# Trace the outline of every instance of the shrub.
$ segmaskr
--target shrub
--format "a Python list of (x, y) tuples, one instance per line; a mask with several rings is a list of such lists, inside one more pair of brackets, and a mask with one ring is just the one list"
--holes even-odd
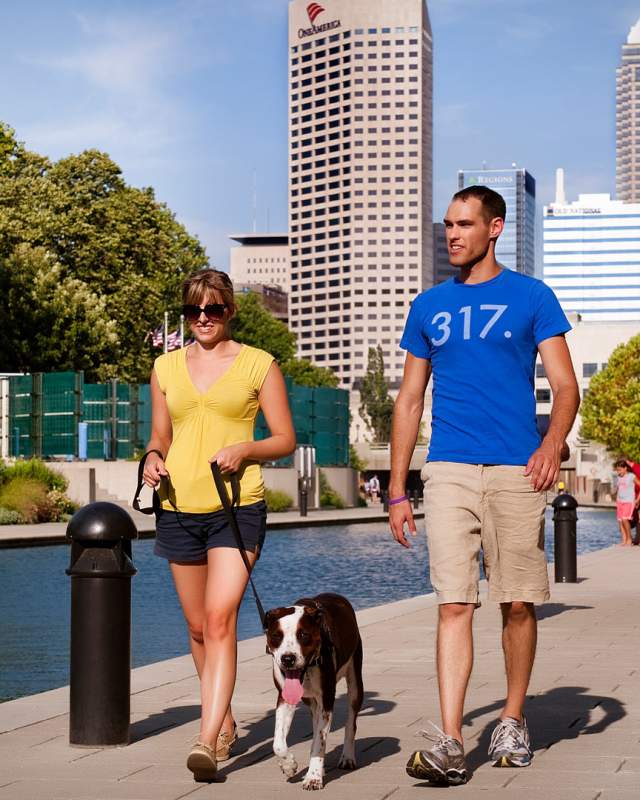
[(49, 521), (65, 521), (80, 507), (72, 501), (61, 491), (55, 489), (47, 493), (47, 497), (50, 503), (51, 509), (51, 515)]
[(21, 478), (34, 480), (44, 485), (48, 491), (56, 490), (63, 493), (65, 492), (68, 486), (68, 480), (61, 474), (53, 470), (41, 461), (37, 459), (28, 459), (30, 460), (18, 461), (12, 466), (6, 468), (1, 472), (2, 478), (0, 482), (5, 484), (17, 478)]
[(26, 523), (50, 521), (53, 510), (52, 504), (48, 497), (47, 488), (44, 484), (31, 478), (18, 477), (5, 482), (0, 489), (0, 506), (16, 512), (21, 516)]
[(339, 509), (347, 507), (342, 497), (332, 488), (323, 472), (318, 469), (320, 485), (320, 503), (321, 507), (333, 507)]
[(2, 507), (0, 507), (0, 525), (17, 524), (23, 523), (24, 521), (20, 514), (16, 511)]
[(285, 491), (277, 490), (265, 489), (265, 498), (268, 511), (275, 512), (285, 511), (289, 509), (293, 506), (293, 500)]

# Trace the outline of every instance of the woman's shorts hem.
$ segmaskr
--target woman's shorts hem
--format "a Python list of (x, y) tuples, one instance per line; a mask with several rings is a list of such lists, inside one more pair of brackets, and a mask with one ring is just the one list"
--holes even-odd
[[(153, 554), (171, 561), (196, 563), (206, 561), (208, 550), (220, 547), (238, 549), (237, 542), (224, 511), (201, 513), (178, 512), (161, 510), (156, 516), (156, 540)], [(264, 501), (236, 508), (235, 514), (245, 550), (259, 555), (266, 535), (266, 505)]]

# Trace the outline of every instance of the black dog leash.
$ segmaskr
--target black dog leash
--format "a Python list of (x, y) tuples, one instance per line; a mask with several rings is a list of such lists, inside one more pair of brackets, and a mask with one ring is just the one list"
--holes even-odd
[[(237, 473), (231, 474), (229, 481), (232, 488), (232, 499), (229, 498), (225, 482), (217, 462), (213, 462), (211, 466), (212, 476), (230, 527), (235, 537), (237, 546), (248, 573), (263, 631), (266, 631), (266, 615), (252, 578), (252, 568), (246, 555), (244, 543), (237, 521), (234, 510), (240, 504), (240, 483)], [(140, 494), (144, 486), (143, 474), (145, 462), (151, 453), (155, 453), (164, 460), (163, 454), (157, 450), (149, 450), (143, 455), (138, 466), (138, 484), (132, 505), (135, 510), (148, 515), (153, 514), (161, 510), (161, 505), (157, 490), (153, 490), (152, 506), (142, 508), (140, 504)], [(167, 498), (175, 512), (180, 513), (167, 490)], [(161, 476), (161, 482), (167, 481), (167, 477)]]

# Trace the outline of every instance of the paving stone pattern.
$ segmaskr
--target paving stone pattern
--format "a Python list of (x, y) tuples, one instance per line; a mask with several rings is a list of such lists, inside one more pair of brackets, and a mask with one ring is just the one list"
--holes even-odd
[[(534, 800), (638, 800), (640, 796), (640, 548), (615, 547), (579, 558), (580, 583), (554, 586), (552, 601), (541, 608), (539, 644), (527, 712), (536, 753), (532, 767), (520, 770), (490, 768), (486, 762), (487, 745), (505, 693), (498, 610), (485, 601), (475, 620), (476, 661), (468, 695), (465, 734), (469, 765), (474, 772), (469, 784), (449, 791), (468, 798)], [(272, 752), (274, 690), (271, 677), (271, 663), (261, 638), (241, 642), (238, 686), (233, 704), (242, 735), (236, 757), (220, 766), (219, 782), (213, 785), (195, 784), (185, 766), (186, 755), (198, 729), (198, 685), (190, 658), (184, 657), (137, 669), (133, 674), (131, 744), (123, 749), (75, 749), (68, 745), (67, 689), (60, 689), (0, 705), (0, 800), (176, 800), (187, 797), (197, 800), (284, 800), (303, 797), (301, 782), (309, 758), (310, 719), (305, 708), (298, 709), (289, 739), (301, 769), (292, 781), (284, 780)], [(336, 770), (342, 739), (346, 697), (340, 696), (328, 745), (326, 784), (322, 796), (338, 800), (405, 800), (435, 796), (443, 790), (410, 779), (403, 769), (410, 752), (422, 744), (418, 732), (429, 719), (439, 719), (434, 663), (435, 603), (430, 595), (365, 610), (358, 614), (364, 642), (365, 703), (359, 722), (356, 750), (360, 767), (352, 773)]]

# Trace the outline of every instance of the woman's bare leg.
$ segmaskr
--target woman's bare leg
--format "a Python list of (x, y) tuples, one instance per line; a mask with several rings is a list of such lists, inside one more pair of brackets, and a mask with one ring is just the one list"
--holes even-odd
[[(237, 652), (237, 614), (248, 579), (247, 569), (239, 553), (235, 548), (220, 547), (210, 549), (208, 555), (208, 566), (203, 633), (205, 657), (201, 678), (202, 714), (200, 740), (208, 744), (215, 742), (228, 714), (236, 678)], [(247, 551), (249, 563), (254, 564), (255, 555)]]

